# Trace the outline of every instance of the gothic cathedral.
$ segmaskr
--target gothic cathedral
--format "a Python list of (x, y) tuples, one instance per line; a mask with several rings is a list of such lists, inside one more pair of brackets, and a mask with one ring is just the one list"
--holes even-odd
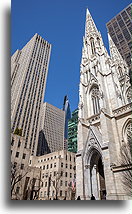
[[(78, 140), (78, 151), (76, 157), (76, 175), (77, 197), (80, 196), (82, 200), (90, 200), (92, 195), (98, 200), (106, 199), (107, 200), (127, 200), (131, 198), (129, 191), (129, 185), (126, 180), (126, 188), (123, 182), (125, 176), (124, 172), (131, 170), (131, 166), (122, 160), (122, 148), (126, 148), (131, 141), (132, 120), (131, 116), (132, 110), (131, 90), (128, 66), (119, 53), (115, 45), (109, 35), (108, 35), (110, 50), (110, 57), (104, 45), (100, 32), (97, 29), (87, 8), (86, 16), (85, 35), (83, 38), (83, 43), (82, 56), (80, 68), (79, 102)], [(131, 159), (131, 155), (126, 156)]]

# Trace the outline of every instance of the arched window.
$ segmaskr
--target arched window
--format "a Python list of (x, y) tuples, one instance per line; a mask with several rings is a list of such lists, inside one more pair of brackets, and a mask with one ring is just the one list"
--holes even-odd
[(92, 104), (93, 108), (93, 112), (94, 114), (98, 114), (100, 110), (99, 99), (99, 89), (97, 87), (93, 87), (95, 88), (92, 88), (91, 93)]
[(128, 103), (131, 103), (132, 101), (132, 91), (130, 87), (129, 89), (128, 89), (126, 94)]
[(92, 38), (90, 38), (90, 42), (91, 46), (92, 54), (95, 54), (95, 48), (94, 39)]
[(100, 48), (100, 40), (97, 36), (97, 41)]
[(129, 120), (126, 126), (125, 125), (124, 135), (124, 139), (125, 143), (123, 144), (121, 148), (121, 152), (123, 163), (123, 164), (127, 165), (126, 164), (132, 163), (132, 154), (131, 156), (132, 152), (132, 120)]
[(132, 141), (132, 121), (129, 121), (129, 122), (126, 128), (126, 134), (125, 132), (126, 136), (126, 139), (128, 143), (131, 143)]

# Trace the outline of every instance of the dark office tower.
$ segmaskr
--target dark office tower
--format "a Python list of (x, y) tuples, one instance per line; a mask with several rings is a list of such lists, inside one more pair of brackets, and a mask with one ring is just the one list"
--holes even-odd
[(70, 105), (69, 102), (67, 94), (64, 98), (63, 109), (63, 110), (65, 113), (65, 122), (64, 137), (64, 149), (67, 149), (68, 147), (67, 143), (68, 137), (68, 122), (71, 117)]
[(77, 151), (77, 134), (78, 118), (78, 109), (77, 109), (72, 112), (72, 116), (70, 120), (68, 122), (68, 151), (76, 153)]
[(40, 36), (36, 33), (31, 39), (22, 49), (15, 52), (11, 58), (11, 129), (13, 134), (17, 130), (22, 131), (22, 135), (25, 139), (25, 143), (24, 147), (31, 149), (31, 155), (36, 154), (38, 138), (39, 131), (40, 113), (41, 106), (44, 98), (45, 89), (48, 70), (49, 61), (50, 57), (51, 45)]
[(119, 51), (123, 58), (127, 63), (129, 67), (129, 75), (131, 71), (131, 56), (132, 48), (131, 35), (132, 29), (131, 12), (132, 4), (129, 5), (119, 13), (105, 25), (107, 25), (108, 32), (110, 35), (112, 39)]
[(50, 104), (45, 102), (42, 106), (41, 115), (40, 128), (38, 144), (37, 152), (37, 156), (39, 156), (53, 152), (59, 151), (63, 149), (64, 135), (64, 127), (65, 115), (64, 111)]

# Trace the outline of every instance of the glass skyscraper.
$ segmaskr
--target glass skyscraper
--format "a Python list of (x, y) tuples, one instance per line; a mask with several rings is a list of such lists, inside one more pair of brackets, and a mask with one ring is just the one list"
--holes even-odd
[(78, 119), (78, 109), (77, 109), (72, 112), (72, 116), (70, 120), (68, 122), (68, 151), (76, 153), (77, 151), (77, 135)]

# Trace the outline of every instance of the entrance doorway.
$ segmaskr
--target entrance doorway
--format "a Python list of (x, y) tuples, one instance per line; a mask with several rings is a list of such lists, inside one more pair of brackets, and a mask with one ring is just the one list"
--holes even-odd
[(105, 180), (104, 171), (103, 167), (102, 158), (99, 152), (95, 150), (94, 151), (91, 157), (90, 166), (90, 173), (91, 189), (91, 194), (93, 194), (96, 200), (106, 200), (106, 191)]

